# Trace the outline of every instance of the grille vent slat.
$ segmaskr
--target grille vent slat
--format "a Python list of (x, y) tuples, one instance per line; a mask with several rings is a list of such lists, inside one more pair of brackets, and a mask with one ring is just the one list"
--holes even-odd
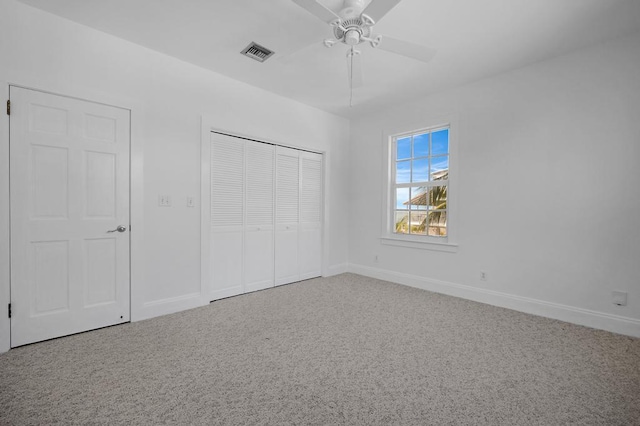
[(252, 41), (246, 48), (241, 51), (242, 54), (248, 57), (256, 60), (260, 62), (263, 62), (275, 53), (272, 51)]

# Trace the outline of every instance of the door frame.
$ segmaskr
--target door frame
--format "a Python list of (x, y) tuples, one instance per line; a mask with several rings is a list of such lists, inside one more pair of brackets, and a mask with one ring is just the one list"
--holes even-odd
[[(40, 88), (38, 84), (21, 84), (0, 80), (0, 86), (4, 95), (2, 105), (4, 106), (10, 95), (10, 87), (16, 87), (119, 108), (129, 110), (130, 114), (129, 143), (130, 143), (129, 174), (129, 209), (131, 230), (130, 235), (130, 269), (129, 278), (130, 322), (139, 320), (139, 308), (143, 305), (144, 290), (143, 286), (144, 266), (140, 260), (143, 259), (143, 216), (144, 198), (143, 175), (143, 140), (142, 135), (144, 111), (139, 103), (123, 97), (83, 90), (73, 87), (57, 87), (50, 90)], [(11, 301), (11, 292), (10, 269), (11, 265), (10, 224), (10, 189), (9, 174), (10, 160), (9, 155), (10, 145), (9, 116), (5, 111), (1, 111), (4, 118), (0, 122), (0, 275), (0, 353), (8, 351), (11, 347), (10, 334), (11, 321), (8, 316), (8, 306)]]

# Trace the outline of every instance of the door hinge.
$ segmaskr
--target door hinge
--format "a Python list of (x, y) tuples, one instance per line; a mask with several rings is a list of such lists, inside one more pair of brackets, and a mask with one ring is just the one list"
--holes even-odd
[(10, 115), (11, 109), (11, 104), (10, 100), (7, 100), (7, 108), (6, 106), (7, 115)]
[(12, 316), (11, 303), (9, 303), (8, 306), (8, 318), (11, 318)]

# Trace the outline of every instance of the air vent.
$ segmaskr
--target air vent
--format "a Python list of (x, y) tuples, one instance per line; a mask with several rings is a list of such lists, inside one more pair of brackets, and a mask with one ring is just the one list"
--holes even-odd
[(274, 52), (262, 46), (261, 46), (254, 42), (251, 42), (241, 53), (246, 56), (256, 60), (260, 62), (264, 62), (267, 59), (274, 54)]

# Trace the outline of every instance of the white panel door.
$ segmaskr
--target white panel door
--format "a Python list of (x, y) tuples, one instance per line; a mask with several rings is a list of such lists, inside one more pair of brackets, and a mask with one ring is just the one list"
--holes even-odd
[(243, 272), (244, 264), (243, 260), (244, 244), (243, 234), (244, 220), (244, 197), (245, 177), (244, 154), (245, 144), (243, 140), (223, 135), (212, 133), (211, 138), (211, 276), (210, 294), (211, 300), (227, 297), (243, 293)]
[(129, 237), (129, 146), (130, 114), (127, 110), (11, 86), (10, 145), (11, 234), (11, 347), (130, 321)]
[(245, 291), (254, 291), (274, 286), (274, 184), (275, 172), (274, 168), (275, 152), (275, 147), (268, 144), (250, 141), (245, 141), (245, 152), (246, 181), (245, 200), (245, 224), (244, 277)]
[(322, 243), (322, 154), (300, 152), (300, 180), (301, 178), (299, 237), (299, 272), (301, 280), (317, 277), (321, 275)]
[(275, 286), (299, 281), (299, 275), (298, 258), (299, 250), (298, 246), (299, 198), (300, 191), (299, 160), (300, 151), (282, 147), (276, 147), (276, 215), (275, 246)]

